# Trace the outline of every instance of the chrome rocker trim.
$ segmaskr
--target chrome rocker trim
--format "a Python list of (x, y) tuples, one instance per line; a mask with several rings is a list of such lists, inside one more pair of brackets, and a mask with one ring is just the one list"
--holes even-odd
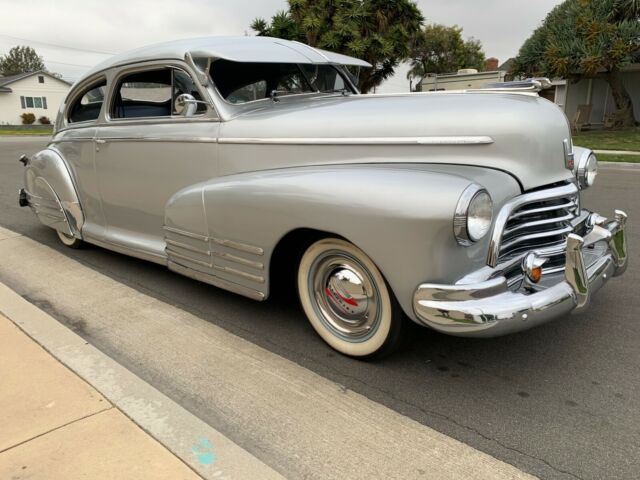
[[(625, 228), (627, 216), (623, 211), (615, 210), (615, 220), (608, 221), (597, 214), (591, 214), (592, 229), (584, 238), (572, 233), (568, 235), (564, 273), (544, 275), (539, 285), (522, 284), (515, 290), (509, 290), (509, 280), (502, 274), (476, 283), (458, 283), (454, 285), (421, 283), (414, 295), (414, 311), (419, 321), (425, 325), (447, 334), (470, 337), (493, 337), (528, 329), (587, 306), (591, 297), (610, 277), (622, 274), (626, 270), (628, 260)], [(594, 261), (592, 251), (600, 245), (600, 254)], [(588, 248), (590, 253), (590, 265), (585, 265), (585, 259)]]

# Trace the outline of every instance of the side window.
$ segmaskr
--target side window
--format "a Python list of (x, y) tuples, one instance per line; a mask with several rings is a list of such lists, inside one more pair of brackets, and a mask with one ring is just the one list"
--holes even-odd
[[(200, 93), (191, 77), (186, 73), (180, 70), (171, 68), (164, 68), (147, 71), (138, 72), (127, 75), (120, 80), (116, 89), (111, 111), (111, 118), (132, 118), (167, 117), (176, 114), (174, 107), (176, 97), (185, 93), (192, 95), (197, 100), (202, 100)], [(205, 104), (198, 104), (197, 113), (203, 113), (207, 108)]]
[[(74, 100), (74, 102), (69, 109), (67, 119), (69, 123), (74, 123), (94, 120), (98, 118), (104, 99), (106, 87), (106, 80), (103, 80), (98, 83), (91, 86), (82, 94)], [(46, 109), (46, 100), (42, 103)]]
[[(175, 105), (175, 99), (182, 94), (190, 94), (197, 100), (202, 101), (202, 98), (192, 78), (185, 72), (180, 70), (174, 69), (173, 72), (173, 100), (172, 105)], [(207, 108), (205, 104), (198, 104), (196, 113), (204, 113)], [(172, 113), (176, 115), (175, 109), (172, 107)]]
[(153, 117), (170, 116), (172, 109), (172, 76), (171, 69), (160, 69), (150, 71), (138, 72), (127, 75), (122, 78), (117, 86), (111, 112), (111, 118), (130, 118)]
[(323, 92), (328, 92), (341, 91), (345, 90), (350, 91), (344, 78), (335, 67), (329, 65), (303, 64), (300, 67), (316, 91)]
[(252, 101), (262, 99), (267, 97), (267, 84), (265, 80), (261, 80), (238, 89), (230, 93), (226, 99), (231, 103), (243, 103)]

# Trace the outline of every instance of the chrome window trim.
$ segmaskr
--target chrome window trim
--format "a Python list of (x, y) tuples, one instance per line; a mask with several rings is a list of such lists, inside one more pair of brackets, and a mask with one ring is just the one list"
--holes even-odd
[(489, 249), (487, 257), (487, 265), (494, 268), (497, 264), (500, 253), (501, 241), (506, 224), (509, 219), (512, 212), (523, 205), (539, 201), (550, 200), (578, 194), (579, 188), (572, 182), (562, 186), (528, 193), (516, 197), (505, 203), (496, 217), (494, 223), (493, 231), (490, 238)]
[[(140, 63), (136, 63), (123, 67), (117, 67), (115, 73), (108, 86), (108, 108), (102, 110), (104, 113), (103, 118), (106, 125), (152, 124), (182, 122), (187, 122), (220, 121), (221, 118), (209, 94), (208, 90), (202, 88), (201, 83), (195, 80), (197, 77), (190, 69), (188, 65), (182, 60), (176, 60), (174, 61), (152, 61)], [(148, 117), (126, 118), (112, 118), (111, 113), (112, 107), (115, 100), (116, 89), (124, 76), (137, 72), (144, 71), (163, 70), (161, 69), (181, 70), (191, 78), (201, 96), (207, 103), (207, 111), (191, 117), (187, 117), (176, 115)]]
[[(98, 123), (104, 110), (104, 106), (108, 98), (109, 88), (109, 84), (107, 76), (101, 73), (87, 79), (80, 84), (72, 88), (64, 101), (63, 120), (63, 126), (58, 132), (68, 128), (79, 128), (85, 126), (92, 126)], [(75, 105), (76, 101), (81, 100), (82, 96), (92, 89), (91, 87), (103, 81), (105, 84), (105, 89), (104, 96), (100, 110), (97, 117), (95, 119), (87, 120), (80, 122), (69, 122), (69, 116), (72, 106)]]

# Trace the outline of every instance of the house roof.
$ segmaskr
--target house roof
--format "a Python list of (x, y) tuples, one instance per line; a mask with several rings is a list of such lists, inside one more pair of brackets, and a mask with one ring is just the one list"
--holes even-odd
[(340, 54), (311, 47), (302, 43), (275, 38), (254, 36), (221, 36), (187, 39), (162, 43), (144, 47), (116, 55), (99, 64), (88, 72), (84, 77), (112, 67), (148, 60), (163, 59), (184, 59), (186, 54), (190, 53), (193, 57), (217, 58), (241, 62), (322, 64), (340, 64), (367, 67), (372, 67), (369, 63), (359, 59)]
[(498, 67), (498, 70), (503, 71), (510, 72), (513, 67), (515, 63), (515, 59), (516, 58), (512, 57), (508, 59), (503, 63), (503, 64)]
[(49, 77), (57, 80), (68, 85), (72, 84), (60, 78), (54, 76), (43, 70), (38, 71), (29, 72), (8, 76), (0, 77), (0, 91), (11, 91), (11, 89), (3, 90), (3, 88), (10, 84), (22, 79), (27, 78), (34, 75), (45, 75)]

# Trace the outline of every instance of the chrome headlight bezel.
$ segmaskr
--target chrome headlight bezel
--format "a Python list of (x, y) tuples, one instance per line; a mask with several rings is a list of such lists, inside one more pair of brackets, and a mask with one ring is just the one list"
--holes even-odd
[[(475, 184), (470, 184), (463, 192), (458, 201), (453, 219), (454, 235), (458, 244), (465, 246), (469, 246), (477, 242), (486, 236), (490, 231), (493, 218), (493, 203), (489, 192), (482, 186)], [(484, 218), (470, 217), (470, 212), (478, 208), (485, 213)], [(478, 222), (478, 220), (483, 223), (479, 225), (470, 224), (470, 222)]]
[(595, 153), (591, 150), (585, 149), (579, 157), (576, 172), (576, 177), (580, 188), (585, 189), (591, 187), (595, 182), (598, 171), (598, 162)]

